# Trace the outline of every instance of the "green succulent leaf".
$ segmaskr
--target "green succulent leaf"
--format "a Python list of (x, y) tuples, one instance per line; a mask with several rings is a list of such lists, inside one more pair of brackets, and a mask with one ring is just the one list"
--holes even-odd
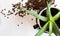
[(58, 12), (53, 18), (54, 20), (58, 20), (56, 19), (60, 18), (60, 12)]
[(47, 4), (47, 12), (46, 13), (49, 20), (50, 20), (52, 16), (51, 13), (50, 6), (52, 5), (48, 4), (48, 2), (46, 0)]
[(54, 22), (53, 21), (54, 26), (53, 27), (56, 34), (58, 33), (58, 35), (60, 35), (60, 31), (56, 23)]
[(53, 33), (57, 36), (58, 36), (58, 34), (55, 29), (57, 28), (53, 28)]
[(53, 23), (51, 22), (50, 21), (49, 28), (49, 36), (51, 36), (53, 27)]
[(48, 21), (37, 33), (35, 36), (40, 36), (47, 30), (49, 23)]
[(47, 17), (46, 17), (39, 15), (34, 11), (30, 11), (25, 8), (21, 7), (19, 7), (23, 10), (21, 11), (24, 11), (37, 18), (43, 21), (47, 21)]
[(60, 29), (59, 30), (60, 32)]

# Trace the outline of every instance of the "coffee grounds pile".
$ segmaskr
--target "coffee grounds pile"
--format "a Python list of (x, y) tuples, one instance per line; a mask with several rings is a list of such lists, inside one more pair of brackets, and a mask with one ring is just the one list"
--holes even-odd
[[(39, 12), (39, 11), (43, 9), (45, 6), (46, 8), (46, 4), (45, 0), (28, 0), (28, 3), (27, 1), (25, 6), (23, 6), (23, 4), (21, 5), (26, 8), (28, 9), (26, 10), (33, 10), (37, 12), (38, 14)], [(14, 15), (18, 15), (17, 14), (22, 17), (26, 15), (27, 14), (28, 15), (30, 14), (26, 13), (25, 12), (20, 10), (21, 3), (19, 2), (20, 3), (12, 4), (13, 6), (12, 10), (14, 13), (17, 9), (18, 12)], [(22, 0), (22, 2), (23, 2), (23, 1)]]
[[(46, 1), (45, 0), (29, 0), (25, 3), (27, 5), (23, 6), (23, 4), (21, 5), (21, 2), (19, 2), (15, 4), (12, 4), (12, 11), (11, 10), (8, 10), (8, 14), (7, 15), (10, 15), (15, 13), (16, 16), (18, 14), (20, 17), (23, 17), (26, 16), (26, 14), (28, 15), (30, 14), (24, 12), (25, 12), (20, 10), (20, 6), (22, 6), (28, 9), (28, 10), (33, 10), (36, 11), (37, 13), (39, 13), (39, 11), (41, 11), (44, 8), (46, 7)], [(1, 12), (3, 15), (5, 15), (4, 13)], [(7, 9), (4, 9), (2, 11)], [(22, 1), (23, 2), (23, 0)], [(12, 12), (12, 11), (14, 11)]]
[(46, 1), (44, 0), (28, 0), (28, 2), (26, 4), (27, 9), (39, 10), (45, 7), (46, 7)]
[(15, 15), (17, 15), (17, 14), (22, 17), (26, 15), (26, 13), (25, 12), (20, 10), (20, 5), (21, 3), (20, 2), (16, 4), (12, 4), (13, 7), (12, 10), (14, 12), (18, 11), (17, 12)]

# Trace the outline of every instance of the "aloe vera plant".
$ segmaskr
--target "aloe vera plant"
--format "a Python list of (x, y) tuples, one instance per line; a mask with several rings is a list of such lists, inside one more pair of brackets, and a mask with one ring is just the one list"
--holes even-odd
[(52, 32), (54, 32), (56, 36), (60, 36), (60, 31), (56, 23), (55, 24), (55, 19), (56, 21), (59, 17), (60, 19), (60, 12), (59, 12), (54, 16), (53, 17), (50, 10), (50, 6), (52, 5), (48, 4), (48, 0), (47, 2), (47, 7), (46, 16), (48, 17), (41, 16), (43, 15), (38, 15), (38, 14), (34, 12), (36, 11), (30, 11), (23, 7), (20, 7), (20, 10), (24, 11), (28, 13), (33, 16), (34, 16), (39, 19), (47, 23), (37, 32), (35, 36), (41, 36), (48, 28), (49, 30), (49, 36), (51, 36)]

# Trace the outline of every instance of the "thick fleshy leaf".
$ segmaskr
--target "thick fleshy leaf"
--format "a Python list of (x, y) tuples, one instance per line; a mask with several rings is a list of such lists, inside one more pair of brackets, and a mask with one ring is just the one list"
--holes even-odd
[(56, 23), (54, 21), (53, 24), (54, 26), (53, 27), (56, 34), (58, 33), (58, 35), (60, 35), (60, 31)]
[(42, 30), (39, 30), (35, 36), (41, 36), (48, 28), (49, 24), (48, 23), (50, 22), (48, 22), (40, 29)]
[(57, 36), (58, 36), (58, 34), (55, 29), (54, 27), (53, 29), (53, 33)]
[(53, 23), (51, 22), (49, 22), (49, 36), (51, 36), (53, 27)]
[(60, 18), (60, 12), (58, 12), (53, 18), (54, 20), (58, 20), (56, 19)]
[(34, 11), (30, 11), (25, 8), (21, 7), (20, 8), (24, 11), (25, 11), (31, 15), (43, 21), (47, 21), (47, 17), (46, 17), (39, 15)]
[(48, 1), (46, 1), (47, 3), (47, 12), (46, 13), (49, 20), (50, 20), (52, 16), (51, 13), (50, 6), (52, 5), (48, 4)]
[(60, 32), (60, 29), (59, 30)]

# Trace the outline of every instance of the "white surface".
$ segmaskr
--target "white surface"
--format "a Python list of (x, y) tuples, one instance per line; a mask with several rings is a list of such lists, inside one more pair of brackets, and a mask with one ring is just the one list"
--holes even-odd
[[(1, 20), (0, 18), (1, 23), (0, 21), (1, 25), (0, 23), (0, 36), (34, 36), (37, 31), (38, 30), (34, 30), (33, 27), (34, 23), (33, 25), (34, 21), (35, 20), (31, 21), (31, 18), (34, 18), (30, 16), (29, 17), (27, 16), (23, 18), (22, 18), (17, 15), (16, 17), (14, 14), (9, 17), (9, 19), (8, 19), (1, 14), (0, 15)], [(12, 9), (10, 8), (12, 5), (12, 3), (18, 3), (20, 1), (18, 0), (0, 0), (0, 12), (1, 10), (2, 9), (7, 8), (8, 9)], [(19, 24), (19, 27), (16, 25)], [(6, 12), (4, 11), (4, 13), (8, 13)], [(23, 22), (23, 24), (20, 23)], [(25, 1), (26, 1), (27, 0), (25, 0)], [(26, 19), (26, 17), (27, 17), (27, 18)]]
[[(34, 36), (38, 30), (37, 29), (33, 29), (33, 26), (35, 22), (35, 18), (31, 16), (26, 16), (23, 18), (22, 18), (17, 15), (16, 17), (14, 14), (9, 17), (9, 19), (5, 18), (1, 13), (0, 16), (0, 24), (1, 22), (0, 27), (0, 36)], [(0, 10), (5, 8), (10, 9), (12, 8), (10, 8), (12, 3), (16, 3), (22, 0), (0, 0)], [(48, 36), (48, 34), (44, 33), (43, 36)], [(34, 18), (33, 22), (32, 20), (31, 22), (31, 18)], [(58, 1), (60, 0), (55, 1), (59, 3)], [(19, 24), (19, 27), (16, 25)], [(23, 24), (20, 23), (23, 22)], [(8, 12), (3, 12), (6, 13)], [(25, 0), (25, 1), (26, 1), (27, 0)], [(59, 4), (59, 6), (60, 6), (60, 5)]]

